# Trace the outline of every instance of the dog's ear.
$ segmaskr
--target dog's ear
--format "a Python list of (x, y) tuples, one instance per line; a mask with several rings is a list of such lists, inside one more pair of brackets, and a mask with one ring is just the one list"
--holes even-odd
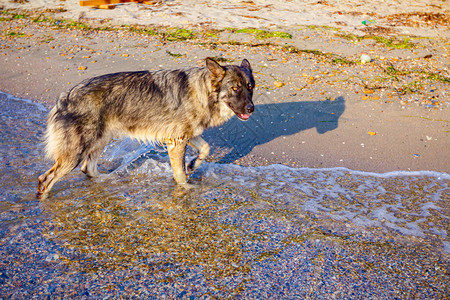
[(207, 58), (206, 59), (206, 64), (207, 68), (211, 73), (213, 76), (219, 80), (222, 80), (225, 75), (225, 69), (218, 63), (213, 59), (209, 57)]
[(251, 71), (252, 71), (249, 61), (247, 59), (243, 59), (242, 64), (241, 62), (241, 67), (245, 68)]

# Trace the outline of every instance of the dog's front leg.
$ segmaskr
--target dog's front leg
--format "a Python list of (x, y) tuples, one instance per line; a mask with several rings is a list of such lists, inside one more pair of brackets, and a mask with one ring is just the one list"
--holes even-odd
[(197, 169), (203, 161), (209, 155), (210, 149), (209, 145), (208, 144), (200, 135), (189, 140), (189, 145), (193, 147), (199, 151), (199, 153), (198, 157), (192, 160), (189, 164), (188, 169), (189, 171), (193, 171)]
[(185, 164), (185, 154), (187, 145), (186, 141), (179, 141), (175, 142), (168, 142), (167, 145), (168, 152), (170, 161), (173, 171), (175, 181), (179, 184), (186, 184), (187, 180)]

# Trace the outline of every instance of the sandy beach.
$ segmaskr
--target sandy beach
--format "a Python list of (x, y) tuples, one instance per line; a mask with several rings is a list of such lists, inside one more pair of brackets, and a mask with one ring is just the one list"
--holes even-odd
[[(362, 6), (353, 1), (236, 1), (226, 2), (164, 1), (149, 5), (133, 3), (117, 5), (115, 9), (105, 10), (79, 6), (77, 1), (8, 1), (3, 3), (0, 44), (0, 91), (52, 106), (59, 94), (86, 78), (106, 73), (128, 70), (152, 70), (190, 66), (203, 66), (205, 56), (215, 57), (226, 63), (238, 63), (244, 58), (249, 59), (254, 69), (257, 83), (255, 101), (262, 115), (244, 124), (232, 123), (204, 134), (214, 147), (210, 161), (217, 161), (229, 147), (243, 155), (233, 163), (246, 165), (266, 165), (276, 163), (297, 167), (345, 167), (356, 170), (379, 172), (403, 170), (429, 170), (450, 172), (449, 140), (449, 7), (445, 1), (397, 1), (392, 5), (382, 1), (368, 1)], [(361, 63), (361, 54), (368, 54), (371, 62)], [(255, 133), (254, 126), (264, 127), (264, 131)], [(224, 137), (217, 139), (218, 131)], [(235, 135), (245, 137), (240, 141)]]
[[(450, 56), (448, 0), (366, 1), (342, 0), (286, 1), (156, 1), (152, 4), (125, 3), (108, 10), (79, 6), (79, 1), (37, 0), (0, 0), (0, 235), (0, 299), (370, 299), (449, 299), (450, 245), (449, 233), (450, 131)], [(76, 169), (57, 183), (47, 199), (36, 200), (37, 177), (52, 164), (44, 159), (43, 137), (46, 116), (60, 94), (88, 77), (120, 71), (170, 69), (205, 65), (205, 57), (212, 57), (223, 64), (240, 64), (245, 57), (251, 62), (256, 82), (254, 101), (257, 109), (246, 123), (233, 118), (221, 127), (205, 130), (204, 139), (211, 144), (211, 156), (189, 178), (192, 188), (187, 190), (175, 184), (167, 152), (162, 146), (142, 144), (131, 139), (115, 140), (105, 148), (99, 163), (100, 177), (88, 178)]]

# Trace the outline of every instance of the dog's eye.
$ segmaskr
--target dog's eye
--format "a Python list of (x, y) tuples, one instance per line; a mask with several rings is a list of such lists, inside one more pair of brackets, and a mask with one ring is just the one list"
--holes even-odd
[(239, 88), (235, 86), (233, 87), (232, 88), (233, 91), (237, 91), (238, 89)]
[(249, 90), (252, 90), (253, 86), (252, 88), (252, 85), (249, 84), (248, 87)]

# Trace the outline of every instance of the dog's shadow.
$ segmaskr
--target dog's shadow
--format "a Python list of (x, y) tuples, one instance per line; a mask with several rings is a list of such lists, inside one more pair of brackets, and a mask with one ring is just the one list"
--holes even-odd
[(266, 143), (281, 136), (285, 136), (295, 134), (304, 130), (315, 128), (320, 135), (337, 128), (339, 124), (339, 119), (345, 109), (345, 101), (343, 97), (338, 97), (333, 101), (329, 100), (321, 101), (309, 101), (282, 103), (256, 104), (265, 98), (260, 96), (256, 101), (255, 112), (247, 122), (243, 122), (234, 117), (228, 122), (222, 126), (206, 131), (203, 136), (215, 147), (226, 148), (228, 153), (220, 159), (219, 163), (230, 163), (250, 153), (255, 146)]

